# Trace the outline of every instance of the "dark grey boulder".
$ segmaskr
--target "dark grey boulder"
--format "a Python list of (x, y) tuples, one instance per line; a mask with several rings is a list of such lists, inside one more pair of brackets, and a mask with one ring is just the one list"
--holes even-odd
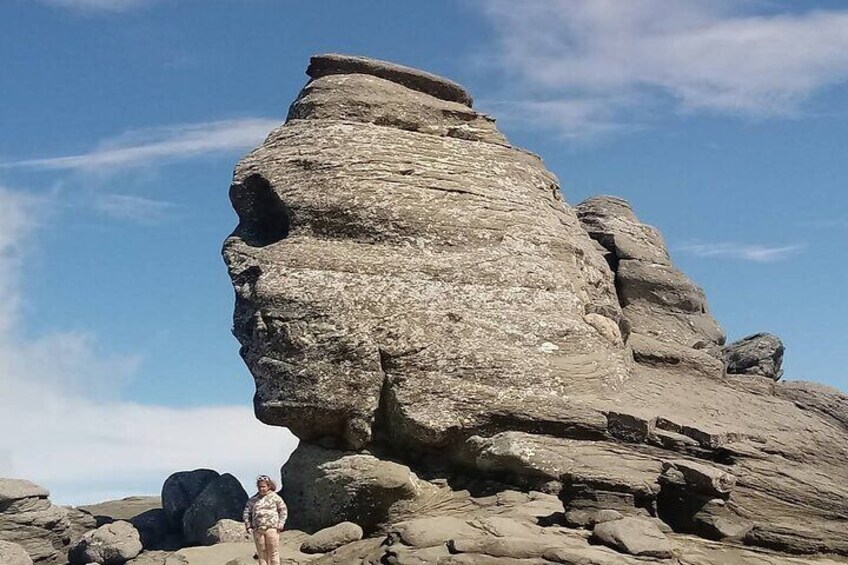
[(220, 476), (218, 472), (208, 469), (197, 469), (190, 471), (180, 471), (169, 476), (164, 483), (162, 489), (162, 506), (171, 529), (178, 532), (182, 530), (182, 520), (185, 512), (210, 481)]
[(764, 333), (757, 333), (734, 342), (722, 349), (728, 374), (755, 375), (769, 378), (778, 381), (783, 375), (782, 365), (785, 348), (780, 338), (772, 334)]
[(183, 533), (187, 542), (191, 544), (202, 544), (208, 530), (222, 519), (241, 520), (248, 496), (241, 484), (233, 475), (227, 473), (211, 480), (185, 511), (182, 522)]

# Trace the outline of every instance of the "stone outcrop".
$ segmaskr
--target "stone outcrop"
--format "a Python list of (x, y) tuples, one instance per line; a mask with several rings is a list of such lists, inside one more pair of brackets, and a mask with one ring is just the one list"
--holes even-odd
[(210, 469), (198, 469), (190, 471), (182, 471), (171, 474), (164, 482), (161, 494), (161, 504), (171, 529), (178, 532), (182, 532), (183, 517), (185, 513), (197, 497), (210, 482), (220, 476), (218, 472)]
[(779, 337), (766, 333), (758, 333), (739, 340), (723, 348), (723, 352), (727, 373), (745, 375), (755, 375), (779, 381), (783, 374), (782, 364), (785, 348)]
[(578, 217), (589, 235), (602, 246), (611, 269), (615, 274), (617, 294), (629, 331), (640, 337), (631, 341), (635, 359), (643, 363), (679, 364), (688, 363), (690, 368), (714, 376), (721, 376), (723, 366), (708, 357), (721, 358), (721, 346), (725, 341), (725, 335), (718, 324), (709, 313), (704, 292), (673, 265), (661, 234), (653, 227), (640, 222), (628, 202), (613, 196), (601, 196), (588, 199), (576, 207)]
[(49, 492), (44, 488), (29, 481), (18, 479), (0, 478), (0, 541), (11, 542), (23, 547), (36, 565), (50, 565), (64, 563), (71, 534), (71, 523), (66, 508), (52, 504), (49, 499)]
[(659, 231), (640, 222), (628, 203), (615, 197), (595, 197), (573, 208), (563, 201), (558, 182), (536, 156), (511, 146), (490, 118), (472, 109), (471, 97), (452, 82), (391, 63), (334, 55), (313, 58), (309, 82), (289, 110), (288, 121), (237, 165), (229, 195), (240, 220), (223, 251), (236, 294), (234, 331), (256, 384), (255, 412), (263, 422), (289, 427), (302, 443), (283, 470), (283, 495), (292, 510), (289, 526), (312, 532), (347, 520), (360, 525), (368, 536), (313, 559), (312, 563), (645, 563), (674, 557), (685, 563), (845, 563), (848, 519), (848, 405), (840, 392), (724, 371), (724, 332), (710, 314), (703, 291), (673, 265)]

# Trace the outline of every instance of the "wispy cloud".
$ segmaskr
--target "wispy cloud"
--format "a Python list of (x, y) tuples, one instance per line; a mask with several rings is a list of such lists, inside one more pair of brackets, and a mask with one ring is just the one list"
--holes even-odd
[(152, 4), (160, 0), (39, 0), (41, 3), (88, 12), (99, 11), (120, 12)]
[(175, 205), (170, 202), (129, 195), (115, 194), (105, 193), (107, 194), (96, 193), (93, 198), (93, 206), (95, 210), (113, 219), (124, 220), (140, 224), (156, 224), (165, 219), (174, 209)]
[(248, 405), (198, 407), (187, 409), (147, 405), (121, 399), (122, 387), (143, 367), (140, 356), (104, 353), (95, 336), (84, 332), (54, 331), (34, 337), (23, 338), (23, 320), (17, 307), (24, 297), (24, 271), (26, 254), (50, 203), (0, 186), (0, 374), (0, 461), (0, 476), (27, 478), (50, 488), (55, 503), (78, 504), (134, 494), (155, 494), (172, 471), (202, 467), (210, 467), (233, 473), (247, 483), (260, 472), (269, 473), (280, 466), (297, 442), (287, 431), (259, 424)]
[(541, 101), (535, 108), (543, 121), (549, 115), (548, 126), (563, 129), (568, 134), (594, 134), (632, 121), (637, 110), (667, 109), (692, 112), (705, 111), (744, 116), (766, 117), (795, 115), (803, 102), (818, 90), (848, 80), (848, 10), (810, 11), (804, 13), (774, 12), (776, 4), (734, 0), (683, 0), (671, 3), (664, 0), (529, 0), (518, 5), (507, 0), (481, 0), (477, 4), (495, 28), (496, 44), (485, 60), (511, 75), (521, 97)]
[(754, 244), (724, 243), (707, 243), (705, 244), (688, 244), (677, 247), (679, 251), (693, 254), (700, 257), (728, 258), (763, 263), (779, 261), (786, 259), (800, 252), (805, 246), (798, 244), (783, 246), (770, 246)]
[(0, 168), (29, 168), (47, 170), (62, 170), (100, 172), (133, 167), (143, 167), (159, 163), (194, 158), (202, 156), (252, 148), (262, 142), (271, 129), (279, 125), (279, 120), (256, 118), (207, 122), (129, 131), (115, 138), (105, 140), (91, 151), (76, 155), (29, 159), (0, 163)]

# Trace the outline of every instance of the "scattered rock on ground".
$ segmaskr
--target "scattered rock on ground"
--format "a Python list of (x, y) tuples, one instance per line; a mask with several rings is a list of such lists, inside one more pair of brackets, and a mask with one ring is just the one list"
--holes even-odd
[(142, 550), (142, 546), (138, 532), (128, 521), (116, 521), (102, 526), (85, 534), (69, 551), (68, 558), (71, 565), (85, 565), (91, 563), (97, 563), (103, 565), (121, 565), (139, 555)]
[(363, 535), (363, 531), (361, 527), (356, 524), (349, 522), (344, 522), (321, 530), (313, 534), (302, 543), (301, 547), (301, 551), (308, 554), (323, 553), (327, 553), (349, 543), (362, 539)]

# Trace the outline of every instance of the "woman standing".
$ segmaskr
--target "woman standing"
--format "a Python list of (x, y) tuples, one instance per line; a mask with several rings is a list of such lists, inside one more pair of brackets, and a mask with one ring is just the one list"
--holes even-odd
[(244, 509), (243, 518), (248, 534), (253, 536), (256, 546), (259, 561), (259, 565), (280, 565), (279, 550), (279, 532), (283, 530), (287, 515), (287, 509), (281, 497), (276, 494), (276, 486), (273, 480), (267, 475), (261, 475), (256, 479), (257, 493), (249, 499)]

